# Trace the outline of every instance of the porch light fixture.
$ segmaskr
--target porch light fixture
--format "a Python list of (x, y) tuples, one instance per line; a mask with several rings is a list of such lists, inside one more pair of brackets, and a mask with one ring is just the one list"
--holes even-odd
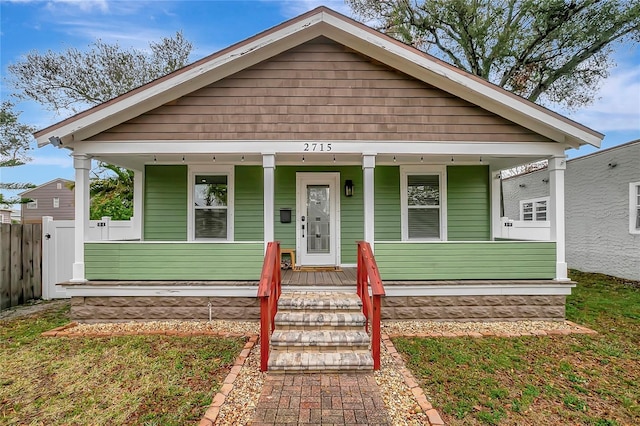
[(157, 162), (157, 160), (156, 155), (154, 155), (153, 162), (155, 165)]
[(213, 161), (215, 164), (216, 160), (216, 158), (214, 155), (213, 157)]
[(525, 188), (526, 186), (526, 184), (522, 183), (518, 185), (520, 188)]
[(424, 160), (423, 156), (421, 156), (420, 161), (422, 164), (424, 161)]
[(451, 159), (451, 163), (454, 163), (454, 158), (452, 155)]
[(306, 162), (305, 161), (305, 159), (303, 155), (302, 157), (302, 163)]
[(183, 154), (182, 159), (183, 164), (185, 161), (185, 157)]
[(244, 162), (245, 158), (244, 155), (242, 155), (241, 160), (241, 162)]
[(547, 178), (545, 178), (543, 179), (542, 180), (543, 183), (548, 183), (549, 181), (549, 179)]
[(396, 160), (396, 156), (393, 157), (393, 161), (395, 164)]
[(344, 189), (344, 193), (346, 197), (352, 197), (354, 192), (354, 188), (353, 181), (351, 180), (345, 180)]

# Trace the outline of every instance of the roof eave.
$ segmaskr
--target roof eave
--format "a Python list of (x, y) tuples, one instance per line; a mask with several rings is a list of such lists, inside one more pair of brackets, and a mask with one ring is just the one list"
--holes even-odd
[(501, 88), (462, 71), (325, 7), (320, 7), (208, 57), (178, 71), (88, 111), (44, 129), (35, 134), (39, 147), (47, 145), (51, 136), (60, 137), (64, 146), (88, 138), (120, 123), (164, 104), (318, 36), (323, 35), (416, 78), (438, 87), (564, 145), (568, 148), (589, 144), (599, 148), (604, 135), (517, 96)]

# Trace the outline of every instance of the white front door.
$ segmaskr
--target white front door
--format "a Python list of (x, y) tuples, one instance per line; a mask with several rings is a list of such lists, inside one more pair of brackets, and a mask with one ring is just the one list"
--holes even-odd
[(340, 232), (339, 217), (340, 213), (339, 206), (339, 173), (306, 173), (298, 172), (296, 176), (296, 182), (297, 216), (296, 220), (297, 228), (296, 250), (298, 254), (298, 264), (302, 266), (317, 266), (321, 265), (332, 266), (339, 265), (339, 239)]

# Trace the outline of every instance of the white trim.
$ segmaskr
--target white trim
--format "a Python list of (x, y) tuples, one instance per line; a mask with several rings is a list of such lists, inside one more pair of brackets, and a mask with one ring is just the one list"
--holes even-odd
[[(564, 148), (558, 144), (546, 142), (489, 142), (459, 141), (377, 141), (366, 140), (362, 141), (342, 140), (331, 141), (333, 151), (321, 153), (303, 152), (304, 144), (314, 142), (309, 140), (285, 140), (283, 141), (270, 141), (267, 146), (272, 152), (285, 154), (291, 153), (308, 156), (310, 160), (316, 155), (325, 155), (329, 158), (335, 154), (347, 153), (358, 154), (394, 154), (435, 155), (489, 156), (498, 157), (527, 156), (534, 157), (564, 156)], [(262, 154), (265, 148), (264, 143), (248, 140), (180, 140), (179, 142), (163, 140), (129, 140), (125, 141), (84, 141), (74, 148), (74, 152), (94, 155), (117, 154), (149, 154), (149, 163), (152, 163), (154, 154), (199, 154), (224, 153), (239, 154)]]
[(263, 157), (263, 219), (263, 231), (265, 247), (265, 253), (267, 248), (267, 244), (275, 240), (275, 166), (275, 154), (264, 154)]
[(491, 206), (490, 210), (491, 220), (491, 235), (493, 240), (502, 236), (501, 211), (502, 181), (500, 171), (495, 169), (489, 168), (490, 194)]
[[(257, 285), (249, 285), (227, 286), (220, 285), (210, 286), (139, 286), (105, 285), (96, 286), (90, 285), (63, 285), (69, 297), (148, 297), (159, 296), (182, 297), (204, 297), (208, 296), (225, 297), (255, 297), (257, 290)], [(385, 287), (386, 297), (421, 296), (481, 296), (500, 295), (504, 296), (519, 295), (570, 295), (575, 284), (570, 283), (556, 285), (550, 284), (513, 284), (475, 285), (471, 284), (459, 285), (395, 285)], [(340, 286), (284, 286), (282, 292), (295, 291), (325, 291), (338, 292), (351, 291), (355, 292), (355, 288)]]
[(374, 244), (375, 236), (375, 186), (374, 175), (376, 158), (375, 155), (365, 154), (362, 159), (363, 179), (363, 186), (364, 202), (363, 206), (364, 210), (364, 240), (369, 243), (373, 251), (375, 250)]
[(195, 186), (195, 175), (200, 174), (223, 175), (227, 175), (227, 236), (226, 240), (216, 239), (199, 239), (197, 241), (208, 242), (221, 242), (225, 241), (234, 242), (234, 199), (235, 185), (234, 166), (212, 165), (188, 165), (188, 198), (187, 202), (188, 206), (187, 217), (188, 221), (187, 228), (188, 241), (196, 241), (194, 223), (195, 218), (194, 209), (194, 199), (193, 201)]
[(61, 284), (66, 290), (68, 297), (141, 297), (160, 296), (183, 297), (204, 297), (208, 296), (225, 297), (256, 297), (257, 291), (257, 285), (251, 285), (225, 286), (221, 285), (211, 286), (137, 286), (111, 285), (102, 285), (98, 286), (88, 285), (69, 285)]
[(565, 180), (566, 160), (565, 156), (549, 158), (548, 165), (549, 174), (550, 202), (547, 208), (547, 218), (550, 223), (550, 240), (556, 242), (556, 269), (555, 280), (560, 281), (568, 281), (568, 266), (566, 262), (565, 210)]
[[(434, 241), (441, 242), (447, 240), (447, 232), (448, 228), (447, 221), (447, 170), (446, 166), (439, 166), (428, 165), (424, 166), (400, 166), (401, 215), (401, 238), (403, 242), (413, 241), (417, 242)], [(437, 175), (439, 178), (439, 190), (440, 196), (439, 205), (440, 227), (440, 239), (409, 239), (408, 234), (408, 200), (407, 191), (408, 187), (407, 180), (409, 175)]]
[[(339, 172), (296, 172), (296, 217), (295, 221), (296, 227), (296, 243), (297, 263), (302, 266), (307, 265), (340, 265), (341, 259), (341, 209), (340, 205), (341, 181), (341, 177)], [(306, 248), (301, 235), (301, 218), (306, 211), (306, 191), (304, 191), (303, 186), (312, 182), (316, 182), (322, 184), (329, 183), (334, 189), (330, 194), (330, 204), (332, 208), (332, 220), (330, 225), (331, 229), (330, 233), (333, 241), (331, 249), (331, 261), (324, 262), (319, 255), (306, 254)], [(309, 259), (304, 260), (306, 256), (308, 258), (318, 257), (320, 263), (308, 263)], [(308, 235), (308, 225), (309, 221), (307, 216), (305, 226), (305, 235)]]
[(640, 234), (640, 228), (636, 227), (636, 225), (640, 219), (638, 217), (640, 214), (640, 182), (630, 182), (629, 185), (629, 234)]
[(131, 218), (133, 222), (133, 237), (142, 240), (144, 239), (143, 225), (144, 209), (144, 202), (145, 172), (143, 167), (143, 170), (134, 170), (133, 189), (133, 217)]
[(492, 284), (486, 285), (482, 284), (476, 285), (472, 284), (456, 285), (401, 285), (385, 286), (386, 297), (401, 296), (479, 296), (502, 295), (571, 295), (571, 290), (576, 284), (568, 283), (563, 285), (545, 284)]
[(103, 240), (99, 241), (88, 241), (88, 243), (95, 244), (164, 244), (262, 244), (264, 241), (238, 241), (216, 240), (179, 240), (181, 241), (175, 240), (159, 241), (155, 240), (151, 241), (125, 240)]
[(84, 244), (89, 233), (90, 177), (89, 176), (92, 161), (90, 156), (82, 154), (73, 153), (73, 163), (75, 171), (75, 178), (74, 197), (75, 201), (74, 248), (74, 263), (72, 267), (72, 282), (85, 282)]

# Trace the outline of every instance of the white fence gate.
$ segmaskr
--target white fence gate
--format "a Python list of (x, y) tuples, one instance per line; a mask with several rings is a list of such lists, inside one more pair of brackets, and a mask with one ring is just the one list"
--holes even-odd
[(545, 241), (550, 241), (550, 221), (518, 221), (510, 219), (506, 217), (501, 217), (501, 237), (507, 239), (522, 240)]
[[(74, 257), (75, 220), (55, 220), (51, 217), (45, 216), (42, 220), (42, 296), (44, 300), (63, 298), (68, 298), (65, 288), (56, 284), (69, 281), (72, 277)], [(112, 221), (107, 216), (99, 220), (90, 220), (88, 241), (123, 240), (140, 239), (140, 232), (134, 229), (134, 220), (125, 221)]]

